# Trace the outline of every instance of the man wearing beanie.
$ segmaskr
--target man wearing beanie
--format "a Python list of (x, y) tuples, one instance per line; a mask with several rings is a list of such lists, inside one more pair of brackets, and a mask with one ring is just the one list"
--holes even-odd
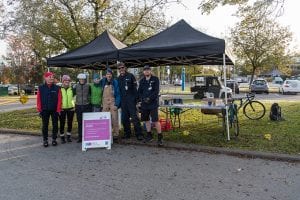
[(133, 74), (132, 74), (128, 72), (124, 63), (121, 62), (117, 64), (117, 66), (120, 73), (120, 74), (118, 78), (118, 81), (120, 89), (121, 98), (122, 122), (124, 129), (124, 139), (129, 139), (131, 136), (131, 124), (130, 122), (132, 121), (134, 128), (135, 134), (138, 140), (143, 140), (143, 136), (141, 127), (139, 119), (137, 115), (137, 107), (136, 109), (138, 95), (137, 92), (137, 82)]
[(138, 91), (139, 99), (141, 102), (141, 120), (145, 122), (146, 123), (147, 135), (145, 141), (145, 142), (149, 142), (153, 140), (153, 136), (151, 132), (151, 129), (150, 116), (151, 118), (152, 123), (154, 123), (157, 131), (158, 136), (158, 140), (157, 143), (159, 146), (163, 145), (162, 140), (163, 137), (160, 124), (158, 120), (159, 95), (159, 80), (157, 76), (152, 75), (150, 65), (145, 65), (143, 71), (144, 77), (140, 80), (139, 85)]
[(56, 142), (58, 130), (58, 117), (61, 111), (61, 100), (62, 100), (60, 88), (56, 85), (54, 83), (54, 74), (51, 72), (45, 72), (44, 75), (45, 84), (39, 86), (37, 94), (37, 110), (40, 114), (40, 116), (42, 119), (42, 127), (43, 143), (44, 147), (48, 147), (48, 128), (50, 116), (51, 116), (53, 129), (52, 132), (52, 145), (55, 146), (57, 145), (57, 140)]
[[(62, 80), (61, 95), (62, 93), (62, 109), (60, 117), (59, 116), (60, 122), (60, 134), (61, 142), (62, 144), (66, 143), (66, 139), (67, 139), (67, 142), (72, 142), (71, 138), (72, 124), (73, 124), (74, 110), (73, 90), (70, 84), (71, 79), (70, 78), (68, 75), (63, 75)], [(65, 122), (67, 118), (67, 134), (66, 132), (67, 137), (65, 140), (65, 137), (64, 129), (65, 127)]]
[(92, 111), (95, 112), (99, 112), (101, 111), (102, 99), (102, 88), (100, 84), (100, 78), (99, 74), (94, 74), (93, 77), (93, 83), (89, 86), (91, 86), (91, 99)]
[(101, 81), (102, 90), (103, 90), (102, 102), (103, 108), (102, 112), (109, 112), (111, 113), (112, 131), (114, 141), (117, 142), (119, 141), (119, 130), (118, 113), (118, 109), (120, 106), (120, 93), (119, 89), (118, 82), (117, 80), (113, 79), (113, 74), (112, 69), (108, 68), (105, 76)]

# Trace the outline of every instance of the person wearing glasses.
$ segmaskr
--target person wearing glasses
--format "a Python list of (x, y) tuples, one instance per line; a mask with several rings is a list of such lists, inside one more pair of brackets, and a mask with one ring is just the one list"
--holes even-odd
[[(158, 116), (159, 98), (159, 80), (157, 76), (152, 75), (151, 69), (149, 65), (145, 65), (147, 66), (144, 66), (143, 71), (144, 76), (139, 82), (138, 94), (139, 100), (141, 103), (141, 121), (145, 122), (146, 125), (147, 135), (145, 139), (145, 142), (150, 142), (153, 140), (153, 136), (151, 131), (151, 122), (154, 123), (155, 126), (157, 131), (158, 136), (158, 140), (157, 143), (159, 146), (164, 145), (162, 141), (163, 137), (161, 130), (161, 126), (159, 122)], [(150, 118), (151, 116), (151, 121), (150, 123)]]
[(120, 74), (118, 78), (119, 85), (121, 97), (121, 116), (122, 122), (124, 129), (124, 134), (123, 139), (128, 139), (132, 136), (131, 129), (131, 122), (133, 123), (134, 127), (135, 135), (138, 140), (143, 140), (143, 136), (139, 118), (138, 119), (137, 112), (137, 107), (136, 109), (138, 95), (137, 92), (137, 82), (133, 74), (127, 72), (127, 69), (124, 63), (121, 62), (117, 64), (117, 66)]
[[(63, 144), (67, 142), (72, 142), (71, 138), (71, 134), (73, 122), (74, 114), (74, 108), (75, 106), (73, 96), (74, 98), (74, 93), (70, 83), (71, 80), (69, 75), (63, 75), (62, 80), (61, 92), (62, 96), (62, 109), (60, 117), (59, 115), (60, 123), (60, 133), (61, 143)], [(67, 136), (65, 139), (65, 133), (64, 133), (66, 118), (67, 120), (67, 129), (66, 136)]]

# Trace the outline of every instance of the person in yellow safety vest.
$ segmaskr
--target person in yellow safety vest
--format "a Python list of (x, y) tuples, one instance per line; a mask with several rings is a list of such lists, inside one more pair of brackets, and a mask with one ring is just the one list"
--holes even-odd
[[(66, 140), (67, 138), (67, 142), (72, 142), (71, 137), (72, 126), (73, 122), (74, 114), (74, 101), (73, 99), (74, 95), (73, 90), (71, 86), (70, 81), (71, 81), (70, 76), (66, 75), (63, 75), (62, 80), (61, 92), (62, 94), (62, 109), (60, 117), (59, 116), (60, 122), (60, 134), (61, 142), (62, 144), (66, 143)], [(67, 135), (66, 139), (65, 138), (64, 127), (65, 129), (65, 122), (67, 118), (67, 131), (66, 135)]]
[(99, 74), (94, 74), (93, 77), (93, 83), (90, 85), (91, 89), (91, 98), (92, 112), (101, 112), (102, 98), (102, 88), (100, 82), (100, 78)]
[(119, 125), (118, 114), (118, 110), (120, 107), (121, 102), (120, 96), (120, 92), (118, 82), (117, 80), (113, 78), (113, 73), (112, 71), (109, 67), (106, 72), (106, 76), (101, 80), (101, 84), (103, 92), (102, 101), (103, 108), (102, 112), (109, 112), (111, 113), (112, 131), (114, 143), (119, 141)]

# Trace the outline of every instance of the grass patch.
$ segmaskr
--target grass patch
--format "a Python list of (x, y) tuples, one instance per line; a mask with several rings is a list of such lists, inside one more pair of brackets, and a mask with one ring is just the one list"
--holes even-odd
[[(285, 120), (284, 121), (274, 122), (269, 120), (269, 115), (271, 104), (270, 102), (265, 102), (264, 104), (267, 110), (265, 116), (259, 120), (250, 120), (243, 115), (242, 110), (239, 111), (240, 130), (240, 134), (238, 138), (227, 141), (225, 136), (223, 134), (222, 120), (213, 115), (204, 115), (198, 110), (191, 110), (181, 115), (181, 129), (177, 128), (173, 131), (167, 132), (165, 135), (165, 139), (171, 141), (187, 143), (191, 143), (217, 147), (236, 148), (248, 150), (253, 150), (269, 152), (273, 152), (295, 154), (300, 154), (300, 148), (300, 103), (288, 102), (281, 102), (283, 116)], [(271, 141), (264, 138), (264, 134), (271, 134)], [(161, 112), (161, 117), (165, 117), (164, 116)], [(189, 135), (185, 135), (188, 131)]]
[[(285, 119), (284, 121), (274, 122), (270, 121), (268, 115), (270, 111), (271, 103), (266, 101), (264, 104), (267, 109), (266, 115), (261, 120), (250, 120), (245, 117), (240, 109), (239, 115), (240, 125), (240, 134), (238, 138), (227, 141), (223, 133), (222, 120), (213, 115), (204, 115), (198, 110), (191, 110), (182, 114), (181, 119), (181, 128), (176, 128), (173, 131), (165, 132), (165, 140), (174, 142), (200, 144), (202, 145), (229, 148), (236, 148), (248, 150), (252, 150), (293, 154), (300, 154), (300, 103), (290, 102), (279, 102), (282, 109), (283, 116)], [(41, 120), (38, 116), (35, 109), (24, 110), (2, 113), (0, 115), (0, 128), (20, 129), (30, 131), (41, 131)], [(73, 133), (77, 133), (77, 124), (76, 117), (74, 117)], [(264, 134), (271, 134), (271, 141), (264, 138)], [(161, 118), (165, 117), (164, 113), (160, 113)], [(194, 101), (184, 101), (187, 103), (196, 102)], [(52, 129), (50, 124), (49, 130)], [(201, 101), (195, 101), (198, 103)]]

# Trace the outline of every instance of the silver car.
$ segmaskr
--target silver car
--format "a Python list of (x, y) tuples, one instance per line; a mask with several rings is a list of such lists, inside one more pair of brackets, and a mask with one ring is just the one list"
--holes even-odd
[(269, 91), (269, 87), (267, 81), (263, 79), (257, 79), (255, 80), (254, 80), (250, 86), (250, 91), (254, 93), (267, 93), (268, 95)]

